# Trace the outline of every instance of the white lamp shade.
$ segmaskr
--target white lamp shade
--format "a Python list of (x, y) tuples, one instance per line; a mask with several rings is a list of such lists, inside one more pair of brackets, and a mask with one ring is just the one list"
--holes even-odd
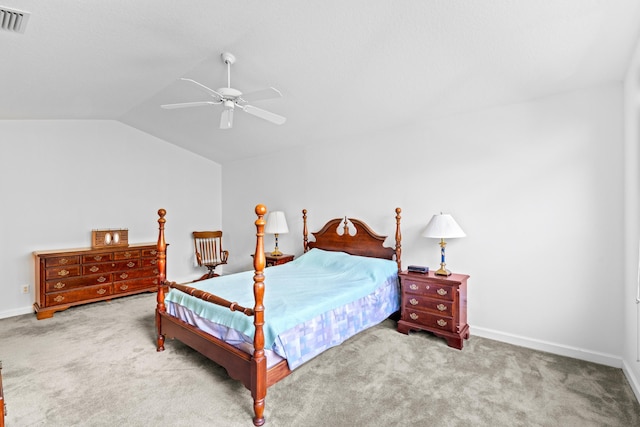
[(288, 233), (288, 228), (284, 212), (280, 211), (273, 211), (268, 214), (267, 218), (267, 222), (265, 227), (264, 232), (268, 234), (279, 234)]
[(442, 214), (442, 213), (433, 216), (429, 222), (423, 234), (424, 237), (435, 238), (458, 238), (467, 236), (450, 214)]

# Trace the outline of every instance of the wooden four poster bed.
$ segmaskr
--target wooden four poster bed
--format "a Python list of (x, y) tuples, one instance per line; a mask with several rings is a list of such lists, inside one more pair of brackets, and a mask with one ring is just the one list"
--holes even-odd
[[(165, 338), (176, 338), (226, 369), (230, 377), (238, 380), (251, 391), (254, 411), (253, 423), (257, 426), (265, 424), (264, 411), (267, 388), (290, 374), (294, 368), (291, 363), (301, 364), (328, 348), (346, 340), (348, 336), (341, 336), (334, 342), (293, 363), (294, 356), (280, 357), (265, 347), (265, 337), (272, 344), (270, 325), (279, 323), (280, 317), (295, 318), (288, 310), (270, 302), (265, 305), (265, 273), (271, 286), (267, 300), (290, 278), (294, 281), (294, 291), (285, 295), (288, 305), (297, 305), (306, 310), (323, 299), (331, 299), (342, 292), (328, 291), (317, 282), (312, 285), (300, 281), (295, 272), (306, 268), (304, 276), (323, 276), (316, 273), (317, 264), (333, 264), (335, 258), (349, 258), (357, 263), (355, 269), (371, 277), (378, 268), (377, 264), (369, 268), (370, 263), (383, 264), (386, 271), (389, 292), (378, 290), (357, 301), (366, 301), (376, 305), (373, 309), (365, 307), (362, 311), (374, 310), (374, 320), (367, 319), (353, 331), (346, 331), (349, 336), (378, 323), (399, 309), (399, 301), (397, 273), (401, 271), (401, 253), (400, 208), (396, 208), (395, 249), (383, 246), (386, 236), (378, 235), (362, 221), (348, 217), (329, 220), (320, 231), (312, 233), (315, 239), (309, 242), (307, 226), (307, 210), (303, 210), (303, 236), (304, 254), (286, 265), (271, 267), (265, 272), (264, 233), (266, 206), (256, 205), (256, 243), (253, 263), (254, 271), (221, 276), (193, 284), (179, 284), (166, 280), (165, 209), (158, 210), (159, 236), (157, 241), (159, 276), (156, 313), (157, 339), (157, 351), (164, 351)], [(205, 326), (191, 318), (206, 322), (187, 308), (191, 304), (205, 305), (204, 311), (224, 311), (224, 316), (232, 318), (232, 322), (250, 323), (251, 330), (244, 331), (249, 343), (226, 342), (229, 331), (218, 337)], [(250, 283), (237, 300), (247, 306), (210, 292), (212, 287), (217, 294), (224, 278)], [(313, 289), (310, 297), (298, 290), (306, 286)], [(319, 312), (335, 317), (334, 313), (318, 307)], [(349, 304), (347, 310), (358, 311), (360, 307)], [(351, 286), (348, 280), (344, 280), (345, 294)], [(190, 314), (186, 318), (179, 315), (184, 309)], [(355, 235), (349, 232), (349, 222), (354, 227)], [(265, 310), (273, 316), (265, 320)], [(173, 294), (180, 302), (170, 301)], [(342, 235), (338, 229), (343, 221)], [(346, 295), (345, 302), (354, 296)], [(295, 327), (286, 331), (294, 331)]]

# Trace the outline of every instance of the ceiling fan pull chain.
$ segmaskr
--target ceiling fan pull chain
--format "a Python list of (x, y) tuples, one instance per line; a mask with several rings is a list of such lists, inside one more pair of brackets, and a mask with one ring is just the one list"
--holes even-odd
[(230, 79), (230, 69), (231, 65), (229, 61), (226, 61), (227, 65), (228, 73), (228, 88), (231, 88)]

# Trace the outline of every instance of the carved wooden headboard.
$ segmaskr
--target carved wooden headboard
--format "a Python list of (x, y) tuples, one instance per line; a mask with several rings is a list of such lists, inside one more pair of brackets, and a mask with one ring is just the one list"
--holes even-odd
[[(386, 237), (376, 233), (363, 221), (353, 218), (336, 218), (327, 222), (319, 232), (311, 232), (315, 240), (308, 242), (307, 210), (303, 208), (303, 223), (304, 253), (313, 248), (334, 251), (340, 251), (355, 255), (373, 257), (394, 260), (394, 255), (400, 272), (401, 268), (401, 253), (400, 208), (396, 208), (396, 232), (395, 236), (396, 246), (392, 248), (383, 246)], [(355, 233), (349, 233), (349, 223), (353, 226)], [(341, 235), (339, 231), (339, 225), (343, 223)]]

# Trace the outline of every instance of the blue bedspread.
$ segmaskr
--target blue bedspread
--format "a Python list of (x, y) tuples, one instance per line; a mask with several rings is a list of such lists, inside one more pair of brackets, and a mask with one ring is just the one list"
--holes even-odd
[[(342, 252), (335, 252), (313, 249), (293, 261), (286, 264), (265, 269), (265, 295), (264, 299), (265, 313), (265, 348), (271, 348), (278, 335), (321, 314), (355, 301), (374, 292), (389, 279), (397, 276), (397, 265), (395, 261), (349, 255)], [(254, 333), (253, 318), (238, 312), (232, 312), (227, 308), (208, 303), (174, 289), (166, 295), (166, 300), (185, 306), (201, 317), (234, 329), (253, 339)], [(209, 279), (198, 283), (197, 287), (232, 302), (236, 302), (243, 306), (253, 308), (254, 304), (253, 291), (253, 270)]]

